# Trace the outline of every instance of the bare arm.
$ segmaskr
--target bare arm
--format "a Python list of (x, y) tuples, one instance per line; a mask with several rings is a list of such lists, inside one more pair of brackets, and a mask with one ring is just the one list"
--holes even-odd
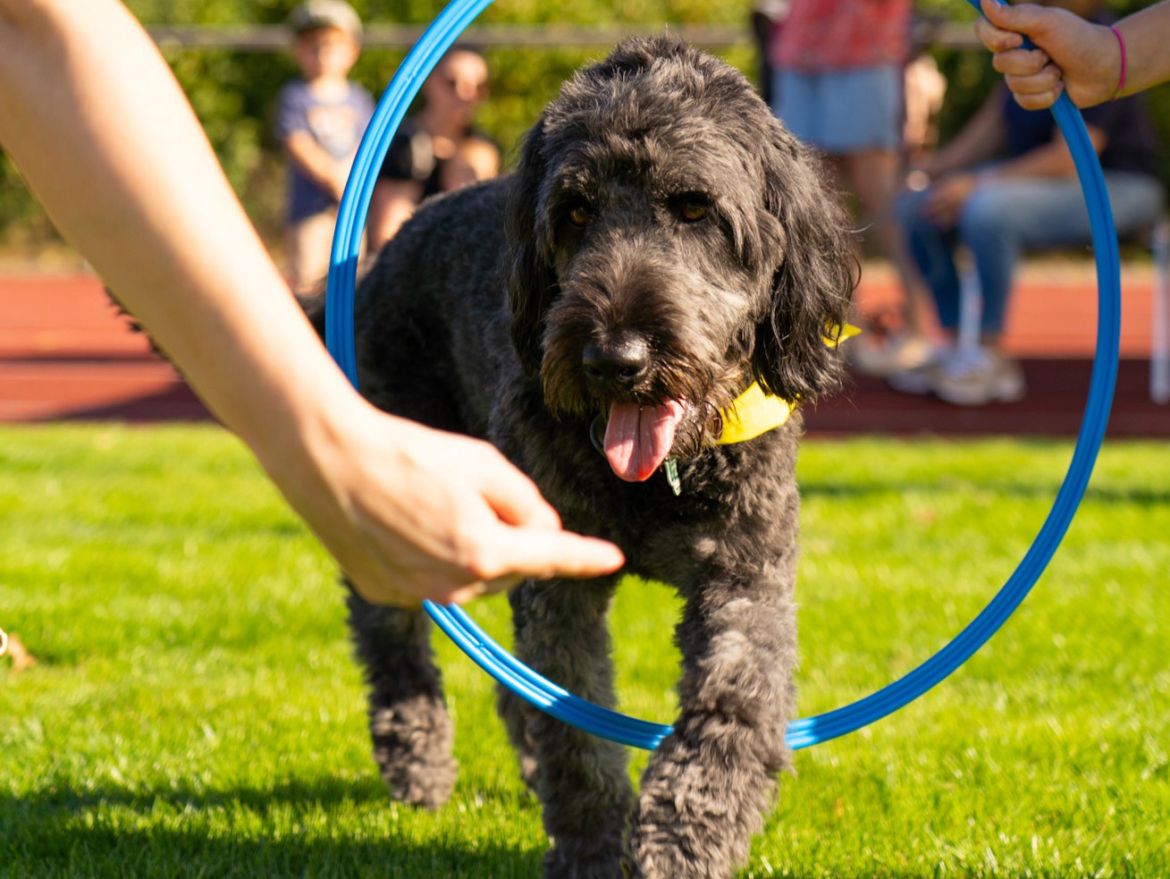
[[(995, 54), (994, 67), (1001, 72), (1020, 105), (1032, 110), (1050, 107), (1065, 89), (1075, 104), (1085, 108), (1119, 96), (1130, 95), (1170, 79), (1170, 0), (1163, 0), (1120, 21), (1116, 26), (1126, 46), (1126, 75), (1124, 88), (1117, 92), (1121, 74), (1121, 45), (1108, 27), (1091, 23), (1066, 10), (1035, 5), (1002, 6), (994, 0), (983, 0), (983, 10), (988, 20), (976, 24), (981, 41)], [(1030, 38), (1037, 48), (1024, 50), (1022, 34)]]
[[(987, 168), (978, 170), (972, 167), (960, 168), (945, 174), (932, 186), (924, 210), (937, 222), (943, 225), (950, 225), (956, 222), (961, 208), (978, 186), (989, 181), (1019, 178), (1065, 178), (1075, 175), (1076, 169), (1072, 156), (1062, 135), (1058, 131), (1053, 140), (1023, 154), (994, 164)], [(1107, 140), (1105, 131), (1090, 125), (1087, 129), (1093, 148), (1099, 153), (1103, 150)], [(999, 101), (993, 98), (988, 104), (998, 107)]]
[(614, 570), (622, 561), (615, 547), (562, 532), (556, 515), (529, 481), (487, 445), (380, 414), (355, 393), (332, 362), (294, 301), (233, 194), (192, 112), (165, 63), (141, 28), (118, 0), (0, 0), (0, 140), (62, 231), (177, 362), (211, 410), (246, 441), (282, 491), (368, 598), (381, 601), (456, 600), (515, 583), (520, 576), (595, 575)]
[(422, 198), (423, 185), (417, 181), (383, 179), (376, 182), (369, 213), (368, 230), (370, 250), (374, 252), (379, 251), (398, 231), (401, 227), (412, 215)]
[[(1076, 174), (1076, 167), (1069, 149), (1062, 135), (1058, 132), (1051, 142), (1031, 150), (1024, 154), (996, 165), (989, 175), (998, 178), (1025, 177), (1070, 177)], [(1099, 155), (1107, 143), (1107, 135), (1102, 129), (1088, 125), (1087, 130), (1091, 144)]]
[(976, 112), (953, 139), (925, 163), (924, 169), (932, 176), (941, 176), (958, 171), (965, 170), (992, 158), (1003, 145), (1005, 136), (1003, 119), (1000, 110), (1000, 97), (994, 90)]
[(307, 131), (295, 131), (284, 142), (284, 148), (290, 160), (298, 166), (304, 174), (332, 197), (335, 201), (340, 202), (343, 194), (349, 171), (349, 163), (338, 161), (318, 144)]

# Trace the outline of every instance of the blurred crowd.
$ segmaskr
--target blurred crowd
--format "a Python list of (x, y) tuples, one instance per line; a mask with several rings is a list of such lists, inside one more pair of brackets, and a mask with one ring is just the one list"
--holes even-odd
[[(1002, 347), (1016, 267), (1023, 253), (1082, 246), (1090, 242), (1089, 219), (1069, 151), (1049, 112), (1023, 110), (1000, 80), (979, 109), (944, 143), (939, 143), (938, 120), (948, 85), (929, 49), (929, 29), (916, 17), (913, 0), (762, 0), (751, 12), (759, 50), (761, 94), (788, 129), (824, 156), (825, 168), (854, 207), (862, 255), (889, 263), (900, 293), (899, 305), (880, 313), (855, 315), (866, 331), (849, 349), (855, 370), (886, 379), (894, 390), (935, 396), (957, 405), (1019, 400), (1026, 392), (1023, 373)], [(288, 158), (287, 272), (298, 292), (318, 286), (327, 270), (333, 226), (352, 158), (373, 110), (371, 96), (347, 78), (360, 50), (362, 23), (345, 0), (309, 0), (292, 13), (293, 53), (302, 75), (280, 91), (276, 131)], [(457, 47), (444, 58), (422, 87), (423, 105), (399, 128), (381, 168), (369, 210), (367, 249), (376, 253), (424, 198), (498, 175), (501, 169), (501, 149), (475, 124), (475, 111), (489, 95), (489, 66), (475, 50)], [(1143, 97), (1135, 94), (1088, 108), (1084, 115), (1092, 143), (1100, 156), (1120, 236), (1135, 236), (1153, 227), (1162, 214), (1163, 191), (1158, 177), (1158, 147)], [(1090, 21), (1109, 23), (1100, 0), (1045, 0)]]
[[(301, 293), (318, 287), (328, 268), (332, 237), (340, 201), (361, 138), (372, 116), (374, 105), (370, 93), (347, 78), (359, 55), (363, 28), (359, 16), (345, 0), (310, 0), (294, 9), (288, 22), (293, 35), (292, 53), (301, 75), (284, 86), (277, 98), (276, 135), (285, 152), (288, 166), (288, 195), (285, 219), (286, 270), (294, 290)], [(489, 95), (487, 62), (477, 51), (457, 46), (441, 60), (421, 88), (423, 106), (403, 122), (388, 148), (375, 185), (367, 219), (366, 248), (371, 254), (379, 251), (425, 198), (496, 176), (501, 168), (500, 148), (475, 125), (475, 110)]]
[[(768, 0), (753, 11), (769, 102), (788, 129), (822, 152), (841, 189), (854, 200), (861, 237), (894, 267), (902, 302), (895, 316), (856, 316), (867, 331), (850, 350), (857, 371), (885, 378), (896, 391), (933, 395), (959, 406), (1018, 400), (1026, 393), (1023, 372), (1002, 348), (1016, 266), (1026, 252), (1079, 247), (1091, 242), (1089, 218), (1070, 153), (1049, 111), (1023, 110), (1000, 80), (984, 103), (948, 141), (939, 145), (936, 120), (948, 86), (926, 48), (913, 40), (916, 22), (912, 0)], [(1124, 240), (1152, 229), (1162, 215), (1163, 192), (1158, 176), (1159, 148), (1143, 97), (1131, 94), (1083, 111), (1091, 141), (1100, 158), (1119, 234)], [(1112, 21), (1099, 0), (1043, 0), (1039, 5), (1063, 9), (1093, 23), (1108, 24)]]

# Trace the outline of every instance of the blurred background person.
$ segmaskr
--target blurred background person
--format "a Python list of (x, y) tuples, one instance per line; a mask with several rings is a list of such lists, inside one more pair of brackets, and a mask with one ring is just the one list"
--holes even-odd
[[(919, 170), (930, 185), (900, 198), (897, 210), (914, 261), (930, 287), (945, 341), (926, 364), (890, 376), (891, 387), (911, 393), (932, 393), (954, 404), (973, 405), (1020, 399), (1026, 391), (1020, 366), (1004, 354), (1001, 344), (1016, 262), (1025, 250), (1087, 245), (1091, 240), (1089, 218), (1071, 154), (1050, 112), (1025, 110), (1016, 103), (1003, 83), (998, 83), (983, 105), (947, 146), (923, 162)], [(1153, 225), (1162, 211), (1162, 189), (1158, 176), (1158, 144), (1141, 97), (1130, 97), (1089, 108), (1083, 113), (1090, 139), (1100, 158), (1118, 231), (1123, 237)], [(955, 254), (960, 245), (968, 251), (982, 296), (978, 346), (966, 348), (957, 345), (960, 321), (960, 273)], [(1051, 3), (1100, 23), (1107, 21), (1097, 0), (1065, 0)]]
[(855, 198), (861, 227), (872, 232), (880, 253), (894, 266), (904, 297), (897, 333), (868, 333), (850, 353), (851, 359), (863, 371), (881, 373), (919, 365), (931, 351), (923, 321), (929, 313), (921, 282), (914, 274), (890, 214), (894, 194), (900, 189), (903, 168), (902, 157), (905, 111), (905, 68), (910, 55), (913, 0), (791, 0), (783, 26), (775, 29), (769, 57), (774, 70), (772, 91), (774, 112), (797, 137), (823, 152), (839, 186)]
[[(860, 373), (882, 377), (919, 365), (929, 359), (936, 334), (933, 301), (904, 248), (900, 248), (894, 255), (901, 263), (896, 266), (895, 301), (890, 304), (872, 305), (863, 303), (866, 332), (849, 355), (851, 366)], [(927, 184), (924, 175), (915, 169), (927, 155), (937, 149), (939, 136), (938, 122), (947, 90), (947, 82), (929, 48), (934, 28), (927, 28), (904, 70), (904, 109), (901, 172), (907, 187), (922, 188)], [(896, 218), (890, 217), (884, 222), (896, 227)], [(894, 234), (900, 242), (903, 236), (896, 228)]]
[(904, 86), (905, 102), (903, 132), (903, 160), (908, 170), (912, 170), (920, 164), (924, 156), (938, 148), (938, 118), (943, 107), (947, 91), (947, 82), (935, 58), (928, 50), (928, 45), (919, 45), (904, 70)]
[[(444, 185), (444, 179), (468, 182), (470, 170), (477, 181), (490, 171), (492, 177), (500, 168), (499, 149), (488, 136), (474, 127), (475, 111), (489, 95), (489, 71), (485, 59), (473, 49), (457, 46), (447, 53), (424, 83), (421, 91), (424, 101), (423, 109), (404, 120), (391, 143), (379, 174), (371, 204), (367, 229), (371, 251), (376, 252), (390, 239), (424, 199), (452, 187)], [(451, 161), (463, 165), (460, 173), (445, 171)], [(494, 162), (485, 153), (495, 154)], [(465, 151), (471, 141), (476, 143)]]
[(317, 285), (327, 274), (338, 208), (359, 142), (372, 116), (373, 100), (366, 90), (347, 78), (359, 55), (362, 24), (356, 12), (342, 0), (310, 0), (292, 11), (288, 23), (294, 34), (292, 52), (302, 77), (285, 85), (278, 94), (275, 128), (288, 162), (288, 188), (285, 235), (287, 271), (293, 291), (301, 293)]

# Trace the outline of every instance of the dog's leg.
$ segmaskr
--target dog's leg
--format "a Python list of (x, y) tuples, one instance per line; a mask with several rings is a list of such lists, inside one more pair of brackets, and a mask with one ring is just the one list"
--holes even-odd
[[(521, 751), (522, 766), (534, 777), (535, 787), (542, 802), (545, 828), (553, 843), (544, 861), (548, 879), (614, 879), (620, 875), (622, 843), (633, 797), (627, 774), (626, 752), (621, 746), (579, 731), (515, 699), (501, 699), (501, 708), (508, 713), (508, 730)], [(586, 699), (611, 708), (615, 702), (610, 644), (605, 618), (614, 588), (613, 582), (583, 584), (579, 582), (526, 583), (512, 594), (516, 655), (544, 675)]]
[(351, 590), (348, 601), (350, 625), (369, 689), (369, 724), (373, 745), (373, 756), (395, 800), (432, 809), (442, 806), (449, 796), (456, 780), (457, 765), (452, 755), (453, 729), (443, 695), (440, 674), (434, 663), (430, 643), (430, 621), (422, 611), (371, 605)]
[(683, 655), (684, 674), (680, 686), (680, 714), (673, 731), (658, 747), (643, 777), (627, 862), (628, 874), (645, 879), (725, 879), (746, 860), (752, 835), (760, 830), (775, 793), (777, 774), (789, 764), (790, 754), (784, 742), (785, 723), (792, 717), (795, 696), (791, 681), (796, 658), (794, 611), (787, 589), (780, 587), (786, 576), (775, 572), (774, 592), (756, 582), (749, 586), (731, 581), (705, 584), (700, 594), (689, 601), (675, 636)]

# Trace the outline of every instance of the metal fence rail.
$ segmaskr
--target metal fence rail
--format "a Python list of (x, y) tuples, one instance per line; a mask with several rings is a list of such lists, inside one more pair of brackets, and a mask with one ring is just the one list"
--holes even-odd
[[(460, 41), (483, 48), (524, 48), (542, 50), (566, 47), (589, 48), (610, 46), (629, 36), (654, 34), (662, 31), (663, 25), (578, 25), (546, 24), (542, 25), (484, 25), (470, 28)], [(290, 44), (291, 34), (284, 25), (152, 27), (147, 30), (164, 50), (221, 50), (264, 53), (285, 50)], [(694, 45), (708, 49), (750, 47), (753, 43), (747, 23), (741, 25), (670, 25), (669, 29)], [(368, 24), (364, 30), (363, 45), (368, 48), (406, 50), (413, 46), (426, 28), (420, 25)], [(921, 22), (917, 36), (925, 43), (942, 48), (970, 49), (978, 46), (970, 24)]]

